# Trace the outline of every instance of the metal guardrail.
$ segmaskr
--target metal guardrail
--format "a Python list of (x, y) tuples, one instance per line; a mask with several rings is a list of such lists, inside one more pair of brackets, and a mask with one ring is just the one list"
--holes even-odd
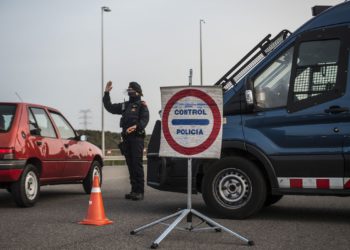
[[(117, 155), (119, 156), (106, 156), (104, 157), (104, 161), (124, 161), (125, 159), (125, 157), (121, 155)], [(144, 161), (148, 159), (147, 158), (144, 154), (143, 159)]]
[[(122, 155), (121, 154), (119, 149), (107, 149), (105, 153), (104, 161), (125, 161), (125, 157)], [(143, 161), (147, 160), (146, 152), (144, 152)]]

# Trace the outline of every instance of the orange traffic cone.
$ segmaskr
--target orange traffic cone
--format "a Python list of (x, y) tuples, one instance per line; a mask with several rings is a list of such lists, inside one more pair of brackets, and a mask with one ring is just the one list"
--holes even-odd
[(110, 224), (114, 223), (105, 216), (104, 208), (101, 191), (99, 183), (99, 177), (95, 175), (94, 177), (93, 184), (93, 188), (92, 188), (89, 202), (89, 206), (86, 219), (82, 220), (84, 221), (79, 222), (79, 224), (90, 225), (95, 225), (100, 226)]

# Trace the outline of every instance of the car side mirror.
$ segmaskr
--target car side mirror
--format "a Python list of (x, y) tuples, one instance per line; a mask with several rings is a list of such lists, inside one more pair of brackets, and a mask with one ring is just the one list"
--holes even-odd
[(41, 136), (41, 130), (36, 123), (30, 122), (29, 121), (30, 129), (30, 134), (33, 135), (37, 136)]
[(31, 135), (40, 136), (41, 136), (41, 129), (39, 128), (33, 128), (35, 129), (31, 129), (30, 132)]
[(80, 135), (79, 137), (79, 141), (87, 141), (87, 136), (85, 135)]

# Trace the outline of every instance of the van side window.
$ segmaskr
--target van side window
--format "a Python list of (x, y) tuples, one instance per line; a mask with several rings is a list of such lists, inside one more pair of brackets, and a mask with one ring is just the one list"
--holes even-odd
[(287, 112), (295, 112), (325, 103), (345, 95), (348, 75), (349, 56), (350, 44), (350, 37), (349, 35), (350, 27), (346, 26), (338, 26), (336, 27), (322, 28), (302, 33), (295, 41), (291, 79), (287, 107)]
[(324, 40), (322, 41), (313, 41), (301, 43), (299, 47), (298, 55), (296, 65), (296, 76), (294, 81), (293, 96), (293, 101), (296, 102), (317, 96), (328, 92), (334, 89), (336, 84), (338, 69), (338, 58), (340, 46), (340, 40)]
[(273, 108), (282, 107), (286, 106), (292, 65), (293, 52), (293, 48), (294, 47), (290, 48), (279, 57), (269, 66), (261, 73), (255, 78), (254, 83), (254, 87), (256, 103), (258, 107), (263, 108)]

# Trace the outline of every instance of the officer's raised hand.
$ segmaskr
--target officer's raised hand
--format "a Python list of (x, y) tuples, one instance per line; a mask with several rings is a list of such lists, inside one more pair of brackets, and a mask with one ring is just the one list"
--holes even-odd
[(110, 92), (112, 90), (113, 86), (112, 85), (112, 81), (108, 81), (105, 88), (105, 92)]

